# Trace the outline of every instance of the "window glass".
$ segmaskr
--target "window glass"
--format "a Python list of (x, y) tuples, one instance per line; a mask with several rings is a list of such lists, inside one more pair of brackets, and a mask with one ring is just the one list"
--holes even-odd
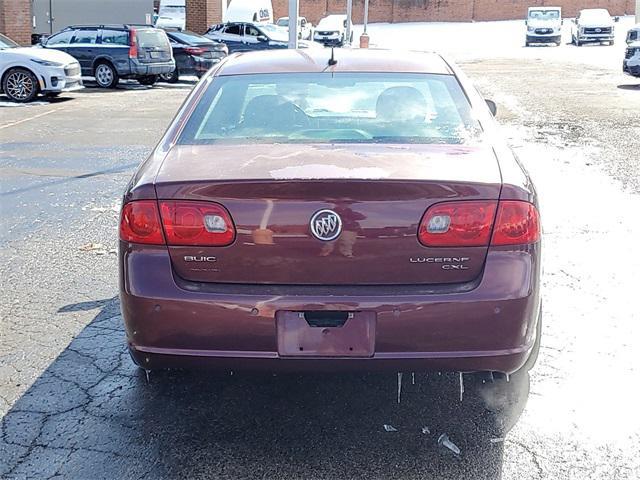
[(102, 44), (117, 45), (129, 45), (129, 35), (127, 31), (117, 30), (102, 30)]
[(97, 42), (97, 38), (98, 30), (77, 30), (75, 35), (71, 42), (73, 44), (94, 44)]
[(59, 45), (64, 45), (69, 44), (73, 36), (74, 32), (73, 30), (68, 30), (52, 36), (47, 39), (46, 45), (50, 46)]
[(557, 10), (531, 10), (529, 13), (529, 18), (533, 19), (548, 20), (554, 20), (560, 18), (560, 12)]
[(19, 47), (19, 44), (18, 44), (9, 38), (1, 34), (0, 35), (0, 49), (4, 49), (11, 48)]
[(138, 29), (136, 35), (137, 43), (139, 47), (143, 48), (158, 47), (168, 47), (169, 45), (168, 39), (164, 31), (157, 29)]
[(172, 38), (182, 43), (189, 44), (207, 44), (216, 43), (211, 40), (205, 37), (189, 31), (173, 31), (169, 34)]
[(241, 32), (240, 25), (231, 25), (227, 27), (226, 27), (224, 31), (225, 34), (234, 35), (241, 35)]
[(208, 90), (189, 120), (179, 142), (189, 144), (216, 143), (289, 143), (301, 142), (414, 143), (464, 143), (477, 135), (480, 126), (472, 118), (469, 104), (454, 76), (421, 74), (328, 73), (324, 74), (273, 74), (218, 77)]

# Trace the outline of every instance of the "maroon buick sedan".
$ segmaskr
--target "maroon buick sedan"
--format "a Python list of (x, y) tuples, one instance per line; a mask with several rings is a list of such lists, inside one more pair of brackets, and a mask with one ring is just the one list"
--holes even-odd
[(529, 177), (499, 135), (489, 107), (461, 71), (437, 54), (363, 50), (336, 50), (334, 60), (327, 49), (285, 50), (230, 55), (197, 84), (152, 155), (138, 168), (125, 193), (121, 217), (119, 265), (122, 308), (131, 356), (143, 369), (203, 365), (233, 370), (261, 368), (271, 371), (364, 370), (473, 372), (493, 379), (527, 372), (536, 358), (540, 335), (540, 225), (536, 193)]

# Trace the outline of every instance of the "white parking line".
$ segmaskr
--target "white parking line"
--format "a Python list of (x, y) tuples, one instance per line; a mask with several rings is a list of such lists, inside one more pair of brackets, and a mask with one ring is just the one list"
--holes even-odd
[(57, 111), (62, 110), (62, 108), (56, 108), (27, 118), (17, 121), (2, 125), (0, 125), (0, 130), (3, 129), (17, 125), (40, 117), (53, 113)]

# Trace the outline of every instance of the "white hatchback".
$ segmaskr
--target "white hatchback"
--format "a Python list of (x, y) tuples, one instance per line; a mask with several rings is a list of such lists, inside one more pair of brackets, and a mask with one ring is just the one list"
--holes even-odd
[(0, 33), (0, 91), (6, 95), (10, 100), (17, 102), (28, 102), (34, 100), (39, 92), (48, 96), (55, 96), (63, 92), (70, 91), (82, 88), (81, 70), (78, 61), (73, 57), (61, 51), (32, 47), (21, 47), (15, 42)]

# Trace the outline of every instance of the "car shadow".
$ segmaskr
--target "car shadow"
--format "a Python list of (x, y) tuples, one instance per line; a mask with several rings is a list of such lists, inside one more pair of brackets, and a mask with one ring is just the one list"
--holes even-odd
[[(291, 479), (306, 478), (395, 479), (500, 479), (504, 453), (502, 439), (492, 437), (493, 422), (472, 407), (461, 408), (457, 381), (446, 375), (405, 374), (401, 403), (397, 404), (397, 377), (394, 373), (374, 375), (275, 375), (174, 370), (146, 373), (131, 364), (125, 344), (118, 299), (63, 306), (58, 312), (69, 312), (102, 306), (101, 311), (35, 381), (2, 420), (0, 446), (4, 461), (0, 463), (0, 478), (46, 478), (58, 475), (62, 478), (265, 478)], [(446, 434), (461, 451), (459, 456), (437, 443), (441, 434)]]
[(181, 90), (190, 89), (198, 82), (184, 80), (180, 80), (179, 82), (172, 84), (160, 81), (153, 85), (143, 85), (134, 80), (121, 80), (115, 88), (107, 89), (99, 87), (95, 81), (91, 79), (83, 79), (84, 89), (77, 92), (82, 93), (89, 94), (101, 92), (110, 93), (120, 93), (128, 91), (141, 91), (163, 89), (177, 89)]
[(621, 84), (617, 86), (618, 89), (634, 91), (640, 91), (640, 83), (636, 84)]

